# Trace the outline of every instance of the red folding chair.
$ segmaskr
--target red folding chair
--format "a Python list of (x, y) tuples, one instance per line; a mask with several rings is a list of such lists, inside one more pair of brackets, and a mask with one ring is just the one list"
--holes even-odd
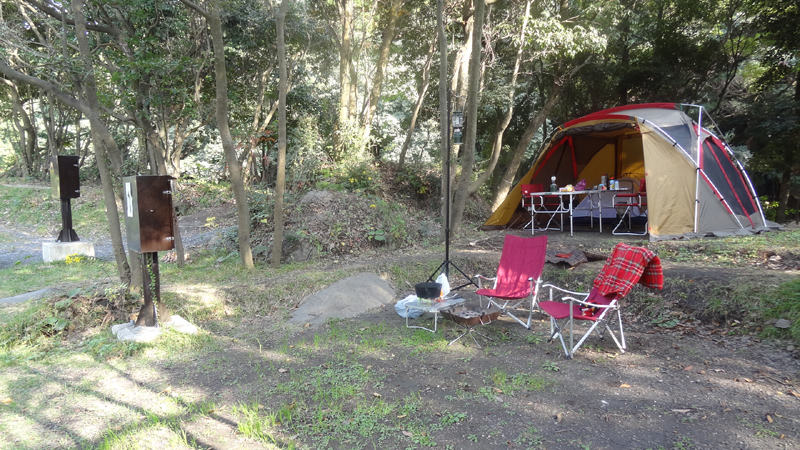
[[(637, 282), (648, 287), (661, 289), (664, 285), (660, 259), (649, 249), (618, 243), (599, 275), (594, 281), (592, 290), (588, 293), (573, 292), (548, 284), (543, 286), (550, 289), (550, 301), (539, 302), (539, 308), (550, 317), (551, 329), (549, 341), (557, 337), (560, 341), (566, 356), (571, 358), (594, 330), (602, 339), (607, 331), (623, 354), (626, 349), (626, 345), (621, 314), (620, 300), (627, 295)], [(574, 343), (575, 325), (578, 320), (591, 325), (576, 344)], [(620, 338), (618, 339), (611, 327), (611, 323), (616, 318)], [(566, 345), (563, 334), (567, 325), (569, 332), (569, 347)], [(553, 301), (556, 291), (562, 293), (561, 301)]]
[[(478, 287), (477, 294), (488, 298), (489, 306), (493, 305), (530, 330), (533, 310), (536, 306), (546, 254), (547, 236), (541, 236), (526, 238), (510, 235), (506, 235), (496, 277), (485, 277), (481, 275), (476, 275)], [(527, 321), (518, 318), (514, 313), (522, 308), (528, 313)], [(491, 289), (482, 288), (482, 280), (495, 281)]]
[[(620, 217), (620, 221), (612, 231), (613, 235), (646, 235), (648, 232), (648, 222), (645, 222), (644, 229), (642, 232), (633, 231), (632, 224), (632, 218), (635, 213), (643, 214), (647, 207), (647, 199), (645, 178), (641, 178), (639, 185), (639, 193), (619, 194), (614, 195), (613, 200), (614, 206), (617, 210)], [(625, 223), (627, 231), (616, 231)]]
[[(563, 231), (563, 217), (569, 210), (563, 206), (561, 196), (555, 195), (531, 195), (537, 192), (544, 192), (544, 186), (539, 182), (534, 184), (524, 184), (520, 185), (522, 194), (522, 207), (531, 214), (531, 220), (524, 228), (529, 224), (531, 227), (531, 234), (533, 235), (535, 231), (558, 230)], [(549, 217), (544, 227), (537, 227), (537, 215), (543, 215)], [(560, 223), (559, 227), (555, 227), (553, 221), (557, 215), (560, 216)]]

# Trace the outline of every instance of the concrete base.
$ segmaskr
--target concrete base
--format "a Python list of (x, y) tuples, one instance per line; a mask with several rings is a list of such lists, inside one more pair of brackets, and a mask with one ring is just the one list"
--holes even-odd
[(76, 241), (78, 242), (46, 242), (42, 244), (42, 257), (44, 262), (49, 262), (65, 260), (68, 255), (77, 254), (85, 255), (91, 257), (95, 256), (94, 244), (90, 242)]
[(111, 329), (112, 333), (121, 341), (149, 342), (157, 338), (165, 328), (172, 328), (179, 332), (190, 334), (196, 334), (198, 330), (196, 326), (177, 315), (171, 315), (171, 320), (167, 322), (161, 323), (162, 326), (149, 327), (145, 326), (136, 327), (133, 321), (123, 324), (113, 325)]

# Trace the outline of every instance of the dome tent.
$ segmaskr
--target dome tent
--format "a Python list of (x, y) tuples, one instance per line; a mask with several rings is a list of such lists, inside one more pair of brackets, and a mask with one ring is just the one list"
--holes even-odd
[[(775, 228), (777, 224), (767, 223), (749, 177), (730, 149), (715, 135), (702, 126), (705, 111), (699, 106), (670, 103), (653, 103), (623, 106), (601, 111), (562, 124), (539, 153), (533, 165), (484, 224), (484, 229), (521, 225), (530, 219), (521, 207), (521, 184), (550, 184), (550, 177), (555, 175), (559, 185), (574, 184), (584, 178), (589, 186), (600, 182), (602, 174), (617, 178), (646, 179), (648, 204), (647, 215), (650, 240), (749, 234)], [(697, 112), (697, 123), (684, 112), (684, 106)]]

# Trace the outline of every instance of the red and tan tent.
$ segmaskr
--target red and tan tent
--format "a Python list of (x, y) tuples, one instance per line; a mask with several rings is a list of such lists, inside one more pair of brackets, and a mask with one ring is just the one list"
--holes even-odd
[[(757, 233), (776, 226), (766, 220), (751, 182), (744, 169), (727, 145), (703, 126), (704, 110), (698, 106), (669, 103), (653, 103), (618, 107), (597, 112), (566, 123), (557, 129), (550, 141), (540, 152), (534, 164), (485, 223), (485, 229), (525, 224), (530, 218), (521, 207), (521, 184), (535, 184), (550, 185), (550, 178), (555, 175), (559, 185), (574, 184), (584, 178), (589, 186), (600, 183), (601, 176), (637, 180), (646, 177), (648, 206), (647, 215), (650, 240)], [(697, 113), (695, 121), (684, 112), (684, 108), (691, 108)]]

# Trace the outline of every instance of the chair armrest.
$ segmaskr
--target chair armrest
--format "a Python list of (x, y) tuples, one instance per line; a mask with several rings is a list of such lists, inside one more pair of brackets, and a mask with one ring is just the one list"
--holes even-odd
[(473, 278), (477, 279), (478, 283), (478, 288), (481, 289), (482, 285), (481, 280), (492, 281), (496, 281), (497, 277), (487, 277), (479, 274), (475, 274)]
[(562, 300), (569, 300), (571, 303), (574, 302), (587, 306), (590, 306), (596, 308), (616, 308), (618, 305), (618, 301), (616, 300), (611, 303), (607, 305), (600, 304), (594, 303), (589, 302), (575, 298), (573, 297), (567, 296), (562, 298)]
[(584, 296), (584, 298), (588, 298), (589, 292), (578, 292), (572, 291), (550, 284), (545, 284), (541, 286), (543, 287), (541, 288), (550, 288), (551, 296), (550, 296), (552, 301), (552, 291), (555, 290), (568, 294)]

